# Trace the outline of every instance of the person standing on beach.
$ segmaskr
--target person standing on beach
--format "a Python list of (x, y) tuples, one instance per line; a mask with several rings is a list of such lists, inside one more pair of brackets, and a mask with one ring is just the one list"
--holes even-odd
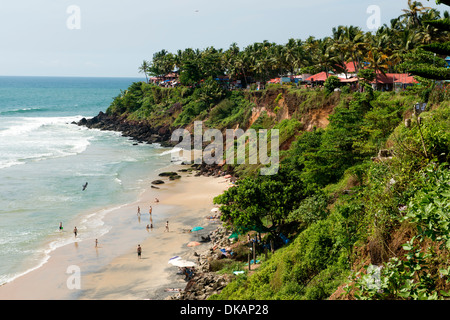
[(166, 232), (166, 231), (169, 232), (169, 223), (170, 222), (166, 221), (165, 231), (164, 232)]
[(137, 211), (137, 215), (140, 216), (141, 212), (140, 214), (140, 208), (138, 205)]
[(76, 225), (73, 231), (75, 236), (76, 238), (77, 236), (77, 229)]
[(150, 217), (152, 214), (152, 206), (150, 206), (149, 211)]
[(139, 259), (141, 259), (142, 248), (141, 248), (140, 244), (138, 244), (137, 249), (138, 260)]

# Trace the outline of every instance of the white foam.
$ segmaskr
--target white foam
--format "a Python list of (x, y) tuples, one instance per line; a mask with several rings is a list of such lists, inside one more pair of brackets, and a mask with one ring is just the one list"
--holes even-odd
[(80, 120), (81, 116), (77, 116), (73, 117), (20, 117), (8, 118), (8, 121), (13, 124), (8, 129), (0, 131), (0, 136), (11, 136), (9, 137), (19, 136), (36, 130), (41, 127), (50, 125), (65, 124), (75, 121)]
[(184, 149), (177, 147), (175, 147), (170, 150), (165, 151), (160, 154), (160, 156), (162, 156), (175, 153), (182, 151)]
[(75, 117), (62, 117), (28, 118), (24, 117), (18, 118), (9, 118), (1, 124), (7, 128), (0, 131), (0, 169), (22, 164), (32, 161), (38, 161), (51, 158), (56, 158), (76, 155), (84, 152), (90, 144), (90, 140), (95, 136), (90, 132), (68, 123), (75, 121), (82, 116)]
[(0, 161), (0, 169), (11, 167), (17, 165), (23, 164), (24, 162), (16, 160), (4, 160)]

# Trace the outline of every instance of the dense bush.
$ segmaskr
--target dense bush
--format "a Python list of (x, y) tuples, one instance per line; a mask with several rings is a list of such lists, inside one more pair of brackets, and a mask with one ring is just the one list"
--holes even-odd
[[(445, 99), (448, 90), (429, 87), (399, 93), (381, 93), (372, 91), (343, 95), (289, 88), (283, 95), (269, 90), (262, 92), (224, 91), (211, 79), (198, 88), (161, 88), (150, 84), (136, 83), (115, 98), (108, 112), (151, 121), (167, 121), (175, 126), (187, 126), (197, 119), (205, 120), (206, 126), (220, 129), (240, 127), (245, 130), (249, 125), (253, 107), (271, 95), (274, 99), (264, 103), (273, 107), (276, 97), (296, 100), (295, 110), (289, 110), (290, 118), (280, 121), (268, 112), (262, 112), (257, 120), (253, 118), (252, 129), (280, 129), (280, 144), (289, 143), (295, 139), (287, 150), (283, 150), (278, 174), (271, 176), (260, 176), (256, 173), (257, 165), (235, 165), (233, 169), (245, 178), (214, 200), (222, 205), (223, 220), (239, 231), (255, 230), (270, 233), (270, 238), (281, 244), (280, 231), (288, 236), (291, 242), (275, 252), (253, 275), (242, 275), (225, 288), (217, 298), (230, 299), (326, 299), (341, 285), (359, 260), (367, 259), (360, 248), (368, 248), (370, 259), (379, 263), (387, 263), (381, 273), (383, 293), (374, 284), (372, 276), (362, 275), (351, 288), (355, 290), (357, 298), (384, 299), (438, 298), (444, 296), (439, 290), (448, 290), (443, 280), (435, 275), (448, 273), (448, 267), (443, 258), (447, 256), (448, 200), (448, 163), (450, 159), (450, 105)], [(303, 114), (331, 104), (335, 109), (328, 118), (329, 124), (326, 128), (303, 132)], [(390, 260), (393, 256), (392, 235), (398, 228), (411, 223), (419, 236), (406, 243), (399, 259)], [(412, 107), (424, 94), (428, 97), (430, 109), (418, 118), (412, 115)], [(224, 260), (213, 265), (215, 269), (227, 272), (243, 267), (232, 260)], [(376, 157), (380, 149), (388, 149), (389, 157)], [(429, 251), (424, 246), (424, 241), (433, 241)], [(411, 118), (411, 126), (405, 127), (404, 118)]]

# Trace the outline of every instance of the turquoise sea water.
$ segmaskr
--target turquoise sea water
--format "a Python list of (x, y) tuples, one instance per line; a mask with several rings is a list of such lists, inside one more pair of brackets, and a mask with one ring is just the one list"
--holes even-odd
[[(88, 118), (106, 110), (113, 98), (133, 82), (143, 79), (119, 78), (65, 78), (43, 77), (0, 77), (0, 285), (13, 279), (43, 264), (54, 249), (73, 241), (72, 229), (75, 223), (80, 231), (79, 241), (108, 233), (110, 228), (103, 220), (109, 208), (134, 201), (148, 184), (151, 173), (170, 164), (170, 155), (157, 145), (140, 144), (134, 147), (133, 142), (117, 133), (86, 129), (70, 123), (84, 117)], [(58, 228), (61, 221), (63, 225), (65, 232), (60, 232)], [(81, 186), (87, 182), (88, 186), (84, 192)]]

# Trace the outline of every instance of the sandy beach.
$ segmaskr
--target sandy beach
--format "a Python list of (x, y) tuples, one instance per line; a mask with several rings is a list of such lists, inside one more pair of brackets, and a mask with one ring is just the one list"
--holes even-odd
[[(186, 283), (183, 275), (177, 275), (177, 268), (168, 264), (170, 258), (177, 255), (187, 259), (195, 260), (194, 252), (200, 252), (208, 249), (208, 243), (193, 247), (187, 247), (188, 243), (213, 230), (218, 226), (218, 221), (207, 219), (213, 207), (213, 198), (223, 192), (228, 186), (227, 180), (222, 177), (195, 177), (193, 173), (180, 172), (182, 178), (170, 182), (166, 177), (160, 179), (166, 182), (157, 186), (159, 189), (149, 187), (141, 194), (136, 202), (113, 208), (104, 218), (105, 223), (112, 226), (111, 231), (99, 238), (97, 248), (94, 239), (85, 239), (59, 248), (52, 252), (47, 262), (42, 266), (0, 287), (0, 299), (67, 300), (92, 300), (115, 299), (126, 300), (155, 299), (159, 300), (174, 294), (171, 289), (184, 289)], [(153, 229), (145, 228), (150, 222), (149, 206), (152, 206), (152, 215)], [(205, 227), (199, 233), (187, 231), (196, 226)], [(139, 243), (142, 248), (142, 257), (138, 259), (136, 248)], [(187, 166), (174, 166), (164, 171), (176, 171)], [(169, 233), (165, 227), (166, 221), (169, 221)], [(140, 216), (136, 215), (138, 205), (141, 210)], [(160, 201), (155, 204), (155, 197)]]

